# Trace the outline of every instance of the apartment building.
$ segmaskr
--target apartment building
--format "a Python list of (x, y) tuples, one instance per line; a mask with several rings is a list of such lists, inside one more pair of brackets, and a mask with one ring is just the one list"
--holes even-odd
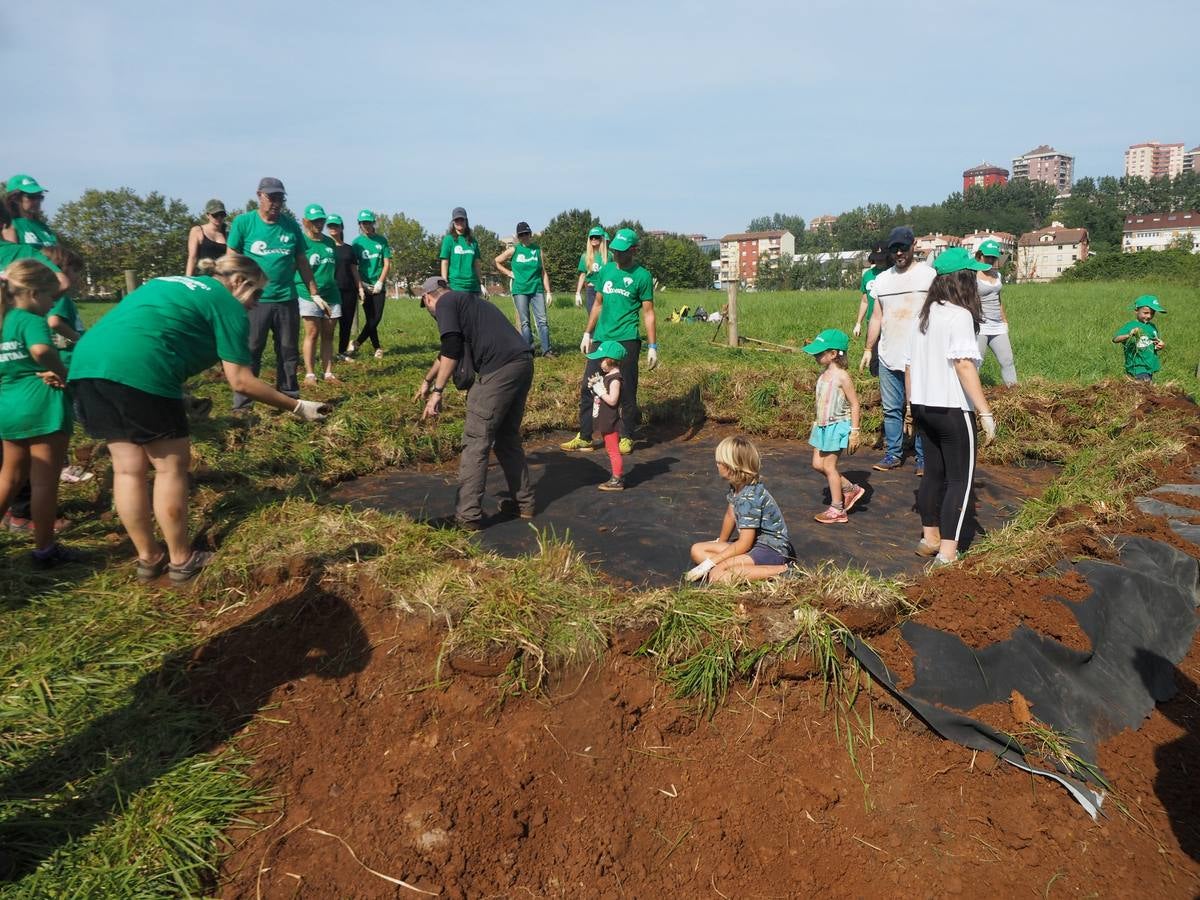
[(1052, 281), (1077, 262), (1088, 257), (1088, 233), (1086, 229), (1067, 229), (1059, 222), (1055, 222), (1049, 227), (1021, 235), (1017, 244), (1016, 276), (1019, 282), (1045, 282)]
[(1195, 172), (1200, 173), (1200, 145), (1183, 153), (1183, 172)]
[(777, 264), (782, 255), (791, 260), (795, 253), (795, 237), (790, 231), (782, 230), (765, 231), (730, 234), (720, 238), (720, 279), (723, 284), (734, 280), (747, 287), (754, 287), (760, 260), (764, 257)]
[(1073, 180), (1074, 157), (1060, 152), (1047, 145), (1041, 145), (1012, 160), (1012, 179), (1025, 178), (1050, 184), (1060, 195), (1069, 194)]
[(807, 225), (807, 230), (811, 232), (815, 232), (821, 229), (831, 230), (836, 223), (838, 217), (833, 215), (819, 215), (810, 220)]
[(1016, 248), (1017, 237), (1010, 233), (999, 231), (977, 231), (964, 236), (961, 240), (961, 246), (968, 250), (970, 254), (974, 255), (985, 240), (994, 240), (999, 243), (1005, 257), (1011, 256)]
[(940, 253), (951, 247), (961, 246), (961, 239), (953, 235), (944, 235), (940, 233), (930, 233), (915, 238), (913, 248), (916, 259), (932, 263)]
[(1125, 152), (1125, 177), (1139, 177), (1147, 179), (1162, 177), (1175, 177), (1183, 171), (1184, 144), (1182, 142), (1169, 144), (1153, 141), (1131, 145)]
[(1190, 238), (1192, 253), (1200, 253), (1200, 211), (1187, 211), (1126, 215), (1123, 229), (1122, 252), (1137, 252), (1143, 250), (1164, 250), (1172, 246), (1182, 237)]
[(1007, 183), (1010, 175), (1009, 170), (986, 162), (962, 172), (964, 192), (973, 187), (988, 187), (994, 185), (1001, 185)]

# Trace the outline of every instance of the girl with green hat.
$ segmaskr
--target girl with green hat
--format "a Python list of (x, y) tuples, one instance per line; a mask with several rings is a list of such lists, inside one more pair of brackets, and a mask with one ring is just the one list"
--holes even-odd
[(359, 269), (359, 276), (363, 290), (362, 299), (364, 326), (355, 340), (348, 345), (347, 353), (352, 354), (369, 339), (375, 349), (374, 358), (381, 359), (384, 354), (377, 329), (383, 318), (386, 299), (386, 284), (391, 271), (392, 252), (388, 239), (376, 230), (376, 214), (370, 209), (361, 209), (357, 218), (360, 233), (353, 243)]
[(55, 245), (59, 239), (46, 223), (42, 206), (45, 190), (32, 176), (18, 173), (7, 180), (5, 201), (11, 221), (4, 229), (1, 236), (7, 241), (38, 247)]
[(848, 521), (847, 514), (865, 494), (865, 488), (850, 482), (839, 473), (838, 464), (841, 452), (846, 449), (851, 455), (858, 450), (860, 439), (860, 408), (853, 382), (847, 370), (846, 352), (849, 346), (849, 336), (837, 329), (826, 329), (802, 349), (825, 368), (816, 381), (815, 417), (809, 440), (813, 448), (812, 467), (827, 477), (831, 501), (828, 508), (813, 517), (820, 524), (843, 524)]
[[(333, 239), (323, 233), (327, 216), (322, 206), (316, 203), (307, 205), (301, 219), (308, 263), (320, 295), (311, 296), (306, 283), (297, 272), (296, 279), (299, 311), (304, 329), (302, 356), (306, 371), (304, 384), (311, 386), (316, 384), (317, 378), (315, 367), (316, 344), (319, 338), (324, 381), (332, 383), (339, 382), (332, 370), (334, 330), (335, 321), (341, 318), (340, 292), (336, 280), (336, 253)], [(331, 298), (332, 304), (323, 298)]]
[(976, 271), (982, 314), (978, 336), (978, 346), (981, 357), (986, 357), (986, 352), (990, 347), (1001, 369), (1002, 379), (1007, 387), (1017, 384), (1017, 375), (1007, 319), (1001, 300), (1002, 279), (998, 266), (1003, 252), (999, 242), (994, 239), (985, 239), (975, 253), (975, 259), (987, 265), (988, 269)]
[(188, 256), (185, 268), (185, 275), (190, 276), (198, 272), (200, 263), (205, 260), (215, 260), (224, 255), (228, 248), (227, 241), (228, 217), (223, 201), (215, 198), (207, 202), (204, 209), (204, 214), (206, 221), (191, 228), (188, 239)]
[(1123, 345), (1125, 370), (1128, 376), (1136, 381), (1150, 382), (1161, 367), (1158, 355), (1165, 345), (1160, 338), (1157, 327), (1152, 321), (1156, 313), (1166, 313), (1154, 295), (1142, 295), (1133, 301), (1132, 307), (1135, 312), (1135, 319), (1128, 322), (1118, 330), (1112, 339), (1113, 343)]
[(590, 314), (598, 286), (596, 280), (601, 268), (609, 262), (609, 235), (602, 227), (596, 226), (589, 231), (585, 245), (584, 251), (581, 255), (578, 266), (579, 275), (575, 295), (575, 304), (577, 308), (585, 305), (583, 290), (586, 282), (586, 312)]

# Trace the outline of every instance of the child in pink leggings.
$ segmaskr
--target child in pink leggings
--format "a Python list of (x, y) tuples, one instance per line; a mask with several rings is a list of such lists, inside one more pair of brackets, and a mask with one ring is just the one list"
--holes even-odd
[(622, 418), (620, 400), (622, 381), (619, 364), (626, 356), (626, 349), (620, 342), (609, 340), (602, 342), (595, 350), (587, 354), (588, 358), (600, 360), (601, 371), (588, 382), (595, 397), (593, 403), (593, 423), (602, 435), (612, 468), (612, 477), (598, 487), (602, 491), (624, 491), (623, 461), (619, 448), (618, 426)]

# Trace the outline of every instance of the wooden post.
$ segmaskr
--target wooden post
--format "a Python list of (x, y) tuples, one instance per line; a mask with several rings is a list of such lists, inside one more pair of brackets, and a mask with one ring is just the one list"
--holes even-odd
[(127, 295), (133, 292), (137, 287), (133, 270), (125, 269), (124, 271), (126, 294)]
[(735, 348), (739, 346), (737, 311), (738, 282), (735, 278), (727, 282), (727, 323), (728, 345)]

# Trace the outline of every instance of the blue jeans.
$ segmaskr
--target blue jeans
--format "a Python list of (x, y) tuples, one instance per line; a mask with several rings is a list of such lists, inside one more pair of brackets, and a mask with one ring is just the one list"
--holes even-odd
[(532, 335), (530, 323), (530, 316), (531, 312), (537, 327), (543, 355), (550, 350), (550, 343), (546, 312), (545, 295), (541, 292), (533, 294), (514, 294), (513, 299), (520, 326), (521, 333), (527, 344), (532, 345)]
[[(904, 372), (900, 370), (892, 370), (881, 364), (879, 371), (879, 380), (883, 413), (883, 422), (885, 454), (899, 459), (903, 459), (903, 422), (905, 402), (905, 385)], [(918, 435), (915, 440), (916, 467), (924, 468), (924, 451), (921, 439)]]

